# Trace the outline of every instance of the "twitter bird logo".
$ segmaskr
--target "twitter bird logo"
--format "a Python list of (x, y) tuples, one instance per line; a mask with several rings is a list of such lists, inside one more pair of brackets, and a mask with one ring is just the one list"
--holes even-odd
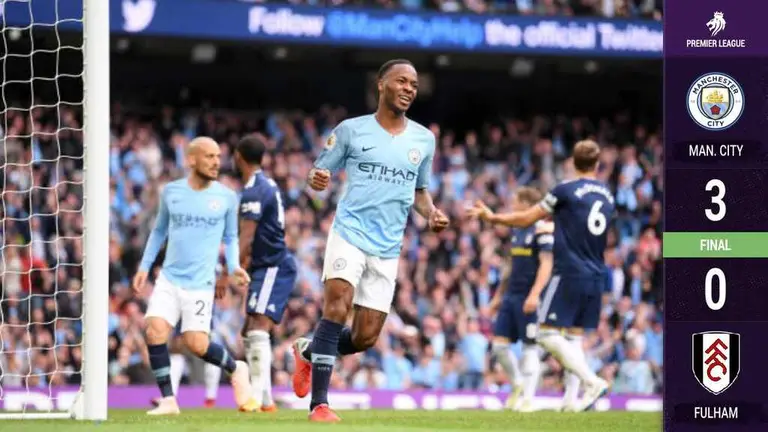
[(123, 30), (130, 33), (136, 33), (145, 30), (153, 20), (155, 11), (157, 5), (156, 0), (123, 0), (122, 5), (122, 10), (124, 21)]

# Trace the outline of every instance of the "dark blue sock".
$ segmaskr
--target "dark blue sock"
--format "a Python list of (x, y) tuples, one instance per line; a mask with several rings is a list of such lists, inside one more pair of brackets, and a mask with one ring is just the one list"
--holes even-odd
[(234, 359), (227, 349), (220, 345), (213, 342), (210, 342), (206, 353), (202, 356), (200, 358), (209, 363), (220, 367), (230, 374), (234, 372), (236, 368), (236, 364)]
[(342, 356), (354, 354), (362, 351), (355, 346), (352, 341), (352, 330), (348, 327), (344, 327), (341, 332), (339, 339), (338, 348), (338, 354)]
[(173, 392), (170, 375), (170, 360), (168, 348), (166, 344), (162, 344), (160, 345), (148, 345), (148, 351), (151, 368), (154, 374), (159, 388), (163, 397), (173, 396)]
[(331, 377), (335, 363), (338, 350), (339, 338), (343, 328), (342, 324), (336, 323), (325, 319), (321, 319), (314, 334), (310, 349), (311, 353), (312, 369), (312, 395), (311, 399), (310, 410), (321, 404), (328, 404), (327, 395)]
[[(352, 332), (349, 327), (345, 326), (342, 330), (340, 334), (338, 346), (338, 355), (343, 356), (348, 355), (355, 354), (362, 351), (355, 346), (352, 341)], [(311, 361), (311, 343), (301, 354), (307, 361)]]

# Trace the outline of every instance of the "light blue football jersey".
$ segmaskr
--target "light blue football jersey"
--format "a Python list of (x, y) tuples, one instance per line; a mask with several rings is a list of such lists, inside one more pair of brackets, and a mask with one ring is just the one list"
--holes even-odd
[(148, 271), (155, 260), (160, 249), (167, 238), (167, 244), (165, 257), (161, 272), (171, 283), (187, 290), (214, 290), (220, 246), (224, 242), (226, 263), (230, 275), (239, 265), (238, 224), (238, 208), (239, 200), (236, 193), (219, 182), (213, 182), (204, 190), (195, 190), (189, 185), (187, 177), (167, 184), (161, 193), (159, 209), (154, 228), (148, 240), (140, 266), (140, 270)]
[(367, 254), (383, 258), (393, 258), (399, 256), (408, 215), (413, 204), (415, 190), (428, 187), (435, 148), (435, 136), (429, 129), (409, 119), (403, 132), (395, 136), (386, 131), (372, 114), (345, 120), (334, 129), (314, 167), (335, 172), (343, 168), (347, 174), (347, 184), (336, 211), (333, 228), (341, 237)]

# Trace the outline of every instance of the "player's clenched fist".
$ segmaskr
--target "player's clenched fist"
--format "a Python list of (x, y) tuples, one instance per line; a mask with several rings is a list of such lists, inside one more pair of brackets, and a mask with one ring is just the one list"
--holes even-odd
[(323, 169), (312, 169), (309, 174), (309, 184), (311, 188), (317, 191), (321, 191), (325, 190), (328, 186), (330, 181), (331, 176), (330, 171)]
[(144, 271), (140, 271), (134, 276), (132, 286), (134, 294), (139, 295), (142, 293), (148, 277), (148, 273)]
[(429, 215), (428, 224), (430, 229), (435, 232), (440, 232), (447, 228), (450, 222), (448, 218), (442, 211), (438, 209), (434, 209)]

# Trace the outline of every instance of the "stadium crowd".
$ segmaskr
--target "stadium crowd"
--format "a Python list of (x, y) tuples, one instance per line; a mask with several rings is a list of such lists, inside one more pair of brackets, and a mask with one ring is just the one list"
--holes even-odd
[[(509, 14), (532, 15), (598, 16), (628, 18), (641, 18), (658, 20), (662, 18), (663, 0), (286, 0), (287, 3), (329, 7), (350, 6), (357, 6), (392, 9), (419, 10), (429, 10), (450, 13), (460, 12), (482, 14)], [(267, 0), (238, 0), (249, 3), (265, 3)]]
[[(612, 186), (620, 210), (610, 233), (606, 261), (609, 267), (600, 327), (585, 340), (591, 366), (612, 383), (614, 393), (652, 394), (661, 391), (662, 346), (661, 197), (662, 185), (662, 144), (657, 125), (639, 125), (624, 113), (611, 118), (595, 119), (536, 116), (528, 119), (506, 118), (460, 134), (438, 124), (428, 124), (439, 142), (430, 187), (438, 206), (452, 218), (451, 228), (440, 234), (426, 233), (424, 220), (413, 212), (402, 253), (395, 303), (384, 332), (375, 348), (359, 355), (343, 357), (332, 380), (333, 388), (407, 388), (508, 390), (499, 366), (490, 362), (489, 347), (493, 318), (487, 308), (506, 264), (507, 231), (462, 218), (464, 206), (480, 197), (497, 209), (507, 206), (515, 187), (529, 183), (546, 190), (573, 174), (569, 148), (579, 139), (593, 136), (603, 147), (600, 176)], [(260, 114), (164, 107), (148, 116), (115, 104), (112, 113), (109, 288), (109, 376), (112, 384), (154, 383), (141, 333), (147, 296), (134, 297), (129, 281), (137, 267), (154, 217), (161, 187), (184, 174), (183, 148), (195, 135), (208, 135), (223, 145), (223, 182), (234, 189), (241, 187), (231, 160), (232, 146), (243, 133), (259, 130), (268, 137), (271, 148), (263, 167), (285, 191), (287, 242), (299, 261), (300, 277), (283, 321), (274, 334), (273, 382), (277, 386), (288, 385), (292, 362), (290, 341), (311, 331), (318, 319), (322, 294), (321, 273), (324, 244), (343, 185), (344, 173), (333, 179), (331, 189), (318, 194), (305, 187), (306, 174), (333, 126), (351, 114), (338, 107), (324, 107), (313, 113), (287, 111)], [(0, 347), (0, 386), (44, 386), (80, 382), (81, 349), (80, 300), (82, 265), (82, 151), (81, 120), (77, 112), (64, 106), (58, 110), (8, 111), (1, 131), (5, 146), (0, 159), (3, 228)], [(242, 294), (231, 289), (216, 305), (214, 336), (241, 357)], [(561, 391), (563, 373), (557, 361), (546, 357), (541, 391)], [(200, 380), (193, 373), (184, 382)]]

